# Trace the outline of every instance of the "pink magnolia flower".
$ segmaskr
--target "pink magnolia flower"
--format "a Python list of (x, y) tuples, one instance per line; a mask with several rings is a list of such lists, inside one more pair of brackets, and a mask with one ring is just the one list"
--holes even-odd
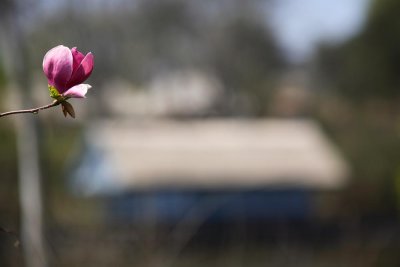
[(76, 47), (70, 49), (64, 45), (60, 45), (53, 48), (46, 53), (43, 60), (43, 70), (48, 80), (48, 84), (54, 87), (62, 97), (70, 98), (84, 98), (87, 92), (92, 87), (88, 84), (82, 84), (89, 77), (92, 72), (94, 64), (94, 55), (90, 52), (85, 55), (78, 51)]

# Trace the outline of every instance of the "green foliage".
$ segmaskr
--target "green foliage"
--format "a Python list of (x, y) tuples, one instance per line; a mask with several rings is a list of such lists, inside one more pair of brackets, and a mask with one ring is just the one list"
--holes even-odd
[[(390, 210), (395, 213), (395, 193), (394, 184), (398, 176), (400, 152), (400, 140), (399, 136), (400, 120), (400, 52), (400, 2), (396, 0), (375, 0), (372, 4), (365, 27), (356, 37), (338, 46), (323, 46), (319, 52), (317, 73), (325, 88), (329, 88), (327, 96), (320, 103), (321, 119), (348, 158), (353, 167), (354, 187), (350, 193), (369, 184), (368, 194), (363, 194), (364, 202), (361, 206), (381, 211)], [(332, 104), (332, 95), (338, 98), (341, 104), (331, 109), (327, 112), (321, 112)]]
[[(218, 76), (225, 85), (226, 91), (224, 98), (227, 110), (232, 113), (240, 114), (245, 105), (239, 101), (229, 101), (241, 95), (248, 102), (251, 108), (250, 112), (261, 115), (265, 115), (267, 107), (267, 100), (276, 80), (277, 74), (281, 72), (285, 65), (283, 57), (274, 40), (270, 32), (258, 20), (246, 17), (237, 17), (228, 21), (223, 28), (217, 30), (210, 36), (212, 39), (209, 64), (211, 69), (215, 69)], [(228, 106), (230, 102), (232, 106)]]
[(400, 10), (400, 2), (395, 0), (380, 0), (373, 3), (365, 29), (359, 35), (343, 45), (338, 47), (325, 47), (320, 50), (320, 62), (321, 72), (328, 78), (329, 82), (335, 85), (339, 92), (354, 102), (362, 102), (376, 97), (389, 100), (400, 96), (400, 18), (398, 14)]

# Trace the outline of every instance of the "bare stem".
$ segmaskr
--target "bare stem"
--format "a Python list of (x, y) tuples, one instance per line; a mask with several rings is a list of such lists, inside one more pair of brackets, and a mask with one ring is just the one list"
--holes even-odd
[(41, 110), (49, 109), (50, 108), (59, 105), (61, 102), (57, 100), (54, 100), (52, 103), (47, 105), (36, 108), (21, 110), (10, 111), (2, 113), (0, 113), (0, 117), (2, 117), (15, 114), (30, 113), (36, 114)]

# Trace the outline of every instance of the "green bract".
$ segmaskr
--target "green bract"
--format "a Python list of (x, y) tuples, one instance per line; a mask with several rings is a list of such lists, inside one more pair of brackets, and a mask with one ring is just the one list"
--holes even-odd
[(65, 97), (61, 95), (60, 95), (56, 88), (54, 86), (48, 85), (49, 93), (50, 91), (50, 95), (53, 99), (57, 99), (56, 100), (61, 102), (67, 100), (68, 98), (69, 97)]

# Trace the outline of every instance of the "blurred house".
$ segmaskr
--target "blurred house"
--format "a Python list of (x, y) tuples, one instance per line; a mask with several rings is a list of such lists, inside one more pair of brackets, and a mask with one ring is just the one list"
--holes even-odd
[(82, 153), (72, 174), (71, 185), (74, 192), (78, 194), (106, 196), (109, 220), (116, 221), (147, 222), (156, 219), (159, 223), (172, 224), (184, 221), (199, 221), (203, 223), (227, 223), (239, 220), (254, 222), (281, 220), (304, 221), (311, 220), (317, 216), (316, 195), (321, 192), (333, 192), (341, 189), (346, 185), (348, 174), (348, 166), (332, 144), (314, 121), (305, 119), (223, 119), (189, 120), (149, 119), (145, 120), (105, 120), (94, 122), (87, 129)]
[(200, 116), (209, 115), (210, 111), (220, 95), (221, 94), (222, 86), (220, 82), (214, 75), (197, 70), (183, 70), (179, 71), (170, 71), (156, 75), (142, 88), (135, 88), (127, 82), (116, 80), (109, 82), (105, 87), (113, 90), (104, 90), (102, 94), (103, 109), (107, 110), (111, 114), (120, 117), (143, 117), (178, 116)]

